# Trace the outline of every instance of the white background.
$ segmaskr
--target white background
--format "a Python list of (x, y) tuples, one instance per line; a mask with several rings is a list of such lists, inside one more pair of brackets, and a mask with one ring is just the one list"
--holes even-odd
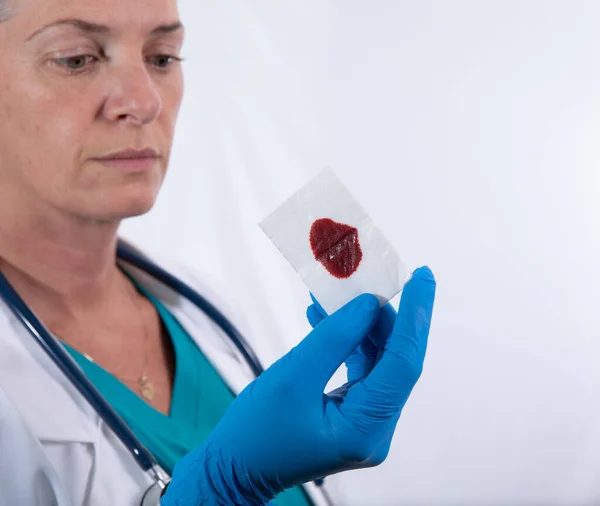
[(388, 461), (380, 468), (344, 474), (329, 480), (341, 505), (503, 505), (600, 504), (600, 146), (600, 1), (526, 1), (270, 0), (180, 0), (181, 16), (187, 27), (186, 95), (179, 121), (170, 172), (158, 204), (149, 215), (124, 223), (123, 233), (151, 251), (177, 258), (222, 280), (224, 289), (246, 314), (253, 331), (253, 341), (265, 363), (272, 362), (310, 330), (303, 314), (310, 297), (300, 281), (256, 224), (323, 167), (331, 165), (398, 250), (410, 269), (428, 263), (438, 278), (438, 295), (425, 372), (405, 411)]

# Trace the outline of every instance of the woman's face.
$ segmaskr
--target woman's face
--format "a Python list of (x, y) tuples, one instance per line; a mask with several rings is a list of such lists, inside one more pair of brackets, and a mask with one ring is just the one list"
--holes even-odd
[[(50, 209), (80, 218), (104, 221), (115, 220), (143, 213), (151, 208), (161, 185), (168, 164), (175, 124), (183, 93), (183, 76), (178, 60), (183, 39), (183, 30), (179, 22), (176, 0), (6, 0), (14, 9), (12, 18), (0, 25), (0, 198), (18, 199), (17, 203), (46, 212)], [(127, 161), (100, 160), (125, 150), (145, 150), (154, 151), (157, 157)]]

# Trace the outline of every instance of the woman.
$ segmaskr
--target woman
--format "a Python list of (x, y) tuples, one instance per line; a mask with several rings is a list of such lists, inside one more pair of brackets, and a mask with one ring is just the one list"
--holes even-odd
[[(365, 294), (325, 320), (314, 306), (309, 309), (310, 322), (318, 326), (303, 342), (232, 400), (251, 379), (245, 364), (210, 321), (175, 294), (116, 257), (117, 233), (121, 219), (146, 213), (154, 204), (168, 165), (176, 119), (184, 88), (179, 56), (184, 37), (175, 0), (0, 0), (0, 247), (0, 271), (45, 327), (62, 342), (66, 350), (168, 473), (176, 467), (163, 504), (263, 504), (276, 497), (279, 505), (323, 504), (321, 496), (293, 486), (336, 472), (378, 464), (385, 458), (400, 411), (421, 371), (436, 285), (428, 269), (420, 269), (405, 290), (398, 318), (388, 305), (381, 312), (375, 298)], [(116, 437), (7, 310), (2, 305), (0, 377), (0, 472), (1, 504), (137, 505), (149, 480)], [(336, 395), (322, 397), (328, 378), (361, 342), (349, 365), (349, 384)], [(215, 296), (201, 280), (185, 279), (212, 301)]]

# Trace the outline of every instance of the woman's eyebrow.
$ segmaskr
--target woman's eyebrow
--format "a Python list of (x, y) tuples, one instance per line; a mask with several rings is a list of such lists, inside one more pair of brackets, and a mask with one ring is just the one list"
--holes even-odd
[[(114, 31), (108, 26), (86, 21), (81, 19), (69, 18), (55, 21), (43, 27), (35, 32), (25, 40), (28, 41), (50, 28), (62, 25), (70, 25), (75, 27), (83, 32), (87, 33), (104, 34)], [(179, 21), (175, 21), (175, 22), (163, 25), (159, 25), (150, 32), (151, 36), (163, 35), (183, 29), (183, 24)]]

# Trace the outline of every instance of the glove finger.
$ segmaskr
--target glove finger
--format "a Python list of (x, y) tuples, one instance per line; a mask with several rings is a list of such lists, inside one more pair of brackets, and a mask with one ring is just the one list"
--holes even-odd
[[(382, 349), (387, 338), (393, 327), (393, 323), (395, 319), (396, 312), (389, 303), (381, 309), (385, 311), (385, 315), (379, 317), (373, 329), (369, 338), (364, 340), (357, 349), (352, 352), (345, 362), (347, 369), (347, 377), (349, 382), (357, 381), (366, 377), (370, 372), (376, 363), (378, 355), (378, 347), (374, 342), (381, 342)], [(311, 298), (314, 303), (307, 308), (306, 317), (313, 328), (321, 322), (327, 314), (311, 292), (310, 294)]]
[(389, 302), (382, 307), (377, 321), (370, 335), (372, 341), (376, 348), (383, 349), (387, 341), (393, 330), (397, 316), (397, 312)]
[(361, 350), (361, 349), (365, 343), (371, 343), (368, 339), (349, 355), (345, 361), (345, 363), (347, 370), (347, 378), (348, 382), (355, 382), (364, 379), (374, 367), (376, 359), (376, 353), (371, 355), (365, 355)]
[(323, 308), (315, 297), (312, 292), (310, 292), (310, 296), (316, 309), (318, 310), (323, 317), (327, 317), (328, 315), (326, 311)]
[[(348, 357), (345, 361), (347, 369), (347, 377), (349, 382), (360, 380), (367, 376), (372, 369), (377, 359), (378, 350), (373, 344), (370, 339), (365, 339)], [(313, 328), (323, 321), (324, 317), (315, 304), (307, 307), (306, 315), (309, 322)]]
[(314, 328), (326, 318), (322, 314), (317, 308), (314, 304), (307, 307), (306, 316), (311, 326)]
[(361, 382), (352, 387), (346, 398), (343, 408), (347, 416), (359, 415), (361, 420), (385, 420), (398, 412), (404, 405), (422, 371), (433, 309), (436, 286), (435, 280), (429, 268), (423, 267), (415, 271), (411, 279), (404, 288), (396, 321), (392, 334), (388, 340), (379, 360), (369, 375)]
[[(397, 313), (393, 306), (389, 302), (382, 307), (380, 309), (379, 317), (370, 335), (370, 337), (376, 347), (382, 349), (385, 345), (385, 343), (392, 331), (396, 320)], [(311, 308), (311, 317), (313, 312), (315, 312), (323, 317), (327, 317), (327, 314), (311, 291), (310, 296), (313, 302), (313, 306), (308, 306)], [(314, 317), (316, 320), (316, 313)]]
[(371, 372), (378, 361), (387, 340), (392, 331), (396, 316), (396, 310), (388, 303), (381, 308), (379, 316), (375, 325), (368, 338), (363, 341), (357, 349), (350, 355), (346, 361), (348, 382), (354, 382), (366, 378)]
[[(394, 308), (389, 303), (380, 308), (380, 315), (371, 333), (374, 337), (373, 341), (377, 347), (383, 347), (385, 340), (392, 331), (395, 320), (396, 312)], [(320, 304), (311, 291), (310, 296), (314, 304), (308, 307), (310, 308), (310, 317), (316, 320), (319, 313), (323, 318), (328, 316), (327, 313)], [(381, 340), (381, 346), (377, 344)]]
[(294, 350), (294, 360), (300, 362), (298, 365), (300, 370), (309, 372), (318, 387), (323, 389), (335, 372), (344, 361), (359, 345), (367, 336), (372, 329), (379, 313), (379, 301), (374, 295), (364, 294), (357, 297), (337, 311), (323, 320)]

